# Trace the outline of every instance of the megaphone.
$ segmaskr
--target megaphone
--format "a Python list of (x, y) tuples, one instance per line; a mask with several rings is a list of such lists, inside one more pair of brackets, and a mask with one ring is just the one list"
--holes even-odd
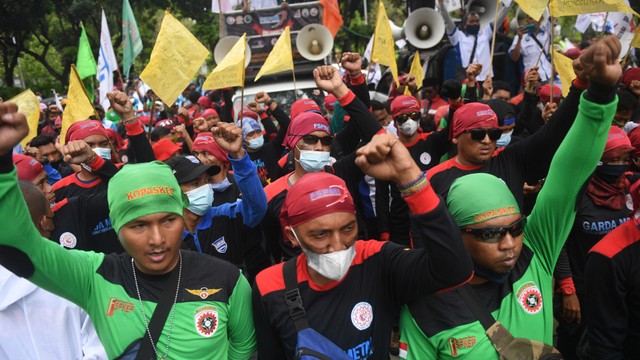
[(525, 25), (525, 21), (527, 18), (527, 14), (518, 7), (516, 12), (516, 16), (510, 22), (510, 28), (513, 32), (517, 32), (519, 28)]
[(482, 28), (488, 25), (493, 21), (494, 21), (496, 8), (497, 4), (495, 0), (473, 0), (468, 3), (466, 13), (474, 12), (478, 14), (480, 18), (480, 24)]
[(415, 47), (419, 49), (427, 49), (433, 47), (439, 43), (445, 34), (445, 26), (443, 18), (436, 10), (424, 7), (412, 12), (404, 24), (404, 31), (408, 42)]
[(404, 28), (396, 25), (393, 21), (389, 20), (388, 19), (391, 28), (392, 36), (394, 41), (397, 41), (404, 38)]
[(319, 24), (308, 24), (299, 31), (296, 38), (296, 46), (301, 56), (308, 60), (315, 61), (321, 60), (332, 52), (334, 41), (333, 36), (329, 29)]
[[(220, 64), (223, 59), (240, 38), (241, 37), (235, 36), (227, 36), (220, 39), (216, 45), (214, 49), (214, 58), (216, 63)], [(245, 69), (251, 61), (252, 52), (247, 44), (245, 52)]]

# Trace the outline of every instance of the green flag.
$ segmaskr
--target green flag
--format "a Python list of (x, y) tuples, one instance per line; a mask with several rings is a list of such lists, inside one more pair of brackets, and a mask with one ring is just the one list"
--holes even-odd
[(76, 68), (79, 76), (84, 82), (91, 100), (93, 101), (93, 78), (95, 78), (97, 71), (97, 64), (93, 55), (83, 24), (81, 22), (81, 32), (77, 55)]
[(133, 12), (128, 0), (123, 0), (123, 13), (122, 17), (123, 31), (122, 29), (123, 37), (123, 71), (125, 76), (129, 77), (130, 68), (134, 60), (142, 50), (143, 46)]

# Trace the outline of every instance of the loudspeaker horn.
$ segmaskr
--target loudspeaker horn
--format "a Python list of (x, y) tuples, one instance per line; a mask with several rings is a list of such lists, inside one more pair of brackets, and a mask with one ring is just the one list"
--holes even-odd
[(439, 44), (445, 33), (445, 26), (443, 18), (436, 10), (429, 8), (420, 8), (419, 10), (413, 11), (404, 24), (404, 30), (406, 37), (406, 39), (410, 44), (419, 49), (427, 49)]
[(317, 24), (310, 24), (303, 27), (298, 33), (296, 37), (296, 46), (301, 56), (308, 60), (315, 61), (321, 60), (330, 54), (333, 48), (334, 39), (332, 34), (327, 27)]
[(525, 21), (528, 17), (527, 14), (518, 7), (516, 12), (516, 16), (510, 21), (510, 28), (513, 32), (517, 32), (519, 28), (525, 25)]
[[(235, 36), (227, 36), (220, 39), (216, 45), (214, 49), (214, 59), (217, 64), (220, 64), (223, 59), (240, 38), (241, 37)], [(245, 68), (248, 66), (251, 60), (252, 53), (247, 43), (245, 54)]]
[(405, 37), (404, 28), (404, 27), (397, 26), (393, 21), (389, 20), (389, 23), (391, 28), (392, 36), (394, 41), (397, 41), (404, 38)]
[(494, 22), (495, 12), (497, 4), (495, 0), (473, 0), (468, 3), (467, 8), (467, 14), (471, 12), (476, 12), (480, 17), (481, 28), (489, 25), (493, 20)]

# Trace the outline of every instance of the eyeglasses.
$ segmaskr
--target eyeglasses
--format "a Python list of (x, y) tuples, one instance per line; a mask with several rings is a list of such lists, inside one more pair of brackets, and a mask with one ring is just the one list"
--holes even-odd
[(302, 137), (303, 142), (307, 145), (316, 145), (319, 140), (323, 146), (328, 146), (332, 144), (333, 138), (330, 136), (325, 136), (321, 137), (313, 135), (306, 135)]
[(522, 216), (521, 218), (512, 224), (506, 227), (494, 227), (472, 228), (461, 228), (461, 231), (476, 236), (477, 240), (482, 242), (489, 243), (496, 243), (502, 240), (508, 231), (514, 238), (523, 234), (525, 228), (526, 222), (526, 216)]
[(496, 141), (500, 138), (502, 134), (502, 130), (500, 129), (472, 129), (472, 130), (465, 131), (470, 134), (472, 140), (478, 141), (480, 142), (484, 140), (487, 135), (488, 135), (490, 140), (492, 141)]
[(408, 120), (409, 118), (415, 120), (419, 120), (421, 116), (421, 112), (409, 112), (411, 113), (406, 113), (398, 115), (393, 119), (399, 124), (401, 124)]

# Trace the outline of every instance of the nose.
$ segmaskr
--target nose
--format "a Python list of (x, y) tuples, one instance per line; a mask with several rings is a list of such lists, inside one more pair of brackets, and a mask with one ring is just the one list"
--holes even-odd
[(516, 241), (514, 237), (508, 232), (507, 232), (505, 236), (500, 240), (499, 245), (499, 250), (503, 251), (507, 251), (513, 249), (516, 245)]
[(320, 139), (318, 139), (318, 140), (313, 146), (313, 150), (316, 151), (323, 151), (324, 149)]
[(487, 133), (485, 133), (485, 135), (482, 141), (482, 143), (486, 143), (487, 144), (491, 143), (491, 139), (489, 138), (489, 134)]
[(149, 245), (154, 246), (159, 246), (164, 243), (164, 239), (163, 232), (160, 226), (156, 224), (155, 224), (151, 226), (150, 225), (149, 234)]

